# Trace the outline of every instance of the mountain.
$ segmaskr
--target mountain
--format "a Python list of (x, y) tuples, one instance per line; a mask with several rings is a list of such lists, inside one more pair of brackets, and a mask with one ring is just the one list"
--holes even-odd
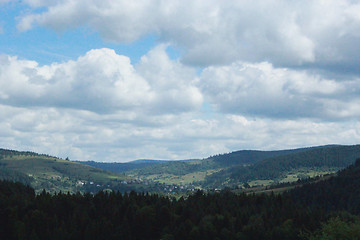
[(6, 180), (19, 181), (25, 184), (30, 185), (38, 192), (44, 189), (50, 192), (75, 192), (79, 191), (84, 192), (86, 191), (93, 192), (108, 188), (123, 191), (129, 191), (132, 189), (138, 189), (144, 191), (150, 190), (151, 185), (146, 185), (134, 179), (127, 176), (117, 174), (97, 168), (74, 162), (46, 155), (29, 152), (23, 152), (11, 150), (0, 149), (0, 179)]
[(173, 184), (178, 184), (182, 185), (193, 184), (201, 186), (201, 182), (203, 182), (206, 177), (215, 173), (233, 166), (247, 166), (271, 157), (285, 155), (290, 153), (303, 151), (305, 149), (297, 149), (293, 150), (267, 151), (247, 150), (243, 150), (225, 154), (221, 154), (200, 160), (191, 160), (169, 161), (157, 164), (154, 164), (140, 168), (135, 168), (126, 172), (127, 175), (135, 177), (139, 177), (162, 183)]
[(248, 150), (244, 150), (232, 152), (227, 154), (223, 154), (212, 156), (206, 159), (214, 162), (218, 165), (220, 166), (227, 167), (235, 165), (247, 165), (254, 164), (258, 162), (269, 158), (296, 153), (308, 150), (310, 148), (300, 148), (298, 149), (282, 150), (274, 151), (270, 151)]
[(229, 185), (234, 185), (251, 181), (260, 180), (272, 180), (281, 181), (288, 178), (289, 175), (297, 175), (306, 177), (308, 173), (325, 172), (333, 172), (351, 165), (360, 155), (360, 145), (347, 146), (335, 145), (326, 145), (328, 146), (323, 146), (301, 149), (297, 149), (280, 156), (271, 157), (255, 163), (249, 166), (234, 166), (215, 173), (207, 177), (205, 184), (209, 186), (217, 186), (226, 182)]
[[(173, 160), (162, 160), (142, 159), (138, 159), (140, 160), (136, 160), (128, 162), (123, 163), (115, 162), (106, 162), (84, 161), (77, 161), (77, 162), (91, 166), (116, 173), (122, 173), (133, 170), (138, 170), (159, 164), (166, 163), (171, 161)], [(190, 161), (195, 161), (199, 159), (187, 159), (185, 160), (176, 160), (177, 162)]]
[(95, 192), (106, 188), (119, 190), (123, 192), (133, 190), (148, 192), (166, 191), (170, 192), (179, 191), (185, 192), (197, 188), (215, 188), (252, 186), (269, 185), (277, 183), (296, 181), (301, 179), (335, 172), (353, 163), (360, 155), (360, 145), (347, 146), (337, 145), (329, 145), (315, 147), (273, 151), (244, 150), (213, 156), (200, 160), (165, 161), (151, 160), (139, 160), (127, 163), (74, 162), (46, 155), (29, 152), (22, 152), (10, 150), (0, 149), (0, 179), (19, 181), (32, 186), (38, 192), (44, 189), (52, 192), (65, 191), (74, 192), (78, 191), (87, 192)]
[(348, 146), (334, 145), (312, 147), (286, 150), (272, 151), (245, 150), (213, 156), (202, 160), (186, 161), (170, 161), (128, 171), (126, 174), (133, 177), (138, 177), (162, 183), (175, 184), (193, 184), (203, 187), (210, 188), (233, 187), (248, 183), (251, 185), (263, 184), (268, 185), (277, 182), (297, 181), (298, 179), (335, 172), (353, 163), (356, 158), (360, 156), (360, 145)]

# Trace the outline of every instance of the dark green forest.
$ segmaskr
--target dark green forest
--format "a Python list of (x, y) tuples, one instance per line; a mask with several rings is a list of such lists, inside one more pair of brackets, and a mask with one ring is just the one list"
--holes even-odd
[(101, 192), (94, 195), (88, 193), (84, 194), (71, 194), (59, 193), (52, 195), (44, 191), (37, 196), (32, 188), (19, 183), (0, 181), (0, 239), (165, 239), (314, 239), (360, 239), (360, 173), (360, 159), (355, 164), (341, 171), (337, 175), (329, 179), (302, 186), (281, 194), (236, 194), (227, 189), (217, 193), (207, 193), (199, 191), (185, 198), (176, 199), (156, 194), (139, 193)]

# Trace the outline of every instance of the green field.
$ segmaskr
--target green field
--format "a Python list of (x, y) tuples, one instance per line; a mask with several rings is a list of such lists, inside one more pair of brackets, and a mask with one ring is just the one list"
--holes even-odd
[[(208, 176), (222, 169), (211, 169), (213, 170), (202, 171), (192, 172), (187, 174), (179, 175), (172, 174), (166, 173), (160, 173), (148, 175), (143, 175), (131, 174), (128, 176), (135, 177), (141, 177), (147, 180), (156, 182), (161, 183), (169, 184), (184, 185), (192, 184), (196, 185), (205, 180), (206, 176)], [(193, 164), (195, 163), (191, 163), (189, 164)]]
[(300, 179), (308, 178), (312, 178), (317, 176), (321, 176), (329, 174), (334, 173), (341, 169), (342, 168), (330, 168), (326, 169), (322, 168), (315, 169), (317, 168), (311, 168), (307, 169), (305, 168), (303, 169), (297, 169), (299, 170), (289, 172), (285, 177), (279, 180), (280, 183), (292, 182), (297, 181)]

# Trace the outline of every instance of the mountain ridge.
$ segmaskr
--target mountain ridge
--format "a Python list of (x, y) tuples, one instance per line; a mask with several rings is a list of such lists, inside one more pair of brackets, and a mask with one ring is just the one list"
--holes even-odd
[[(295, 181), (302, 177), (319, 175), (337, 171), (353, 163), (354, 159), (360, 156), (360, 145), (344, 145), (330, 144), (328, 145), (316, 146), (301, 148), (271, 151), (253, 150), (242, 150), (229, 153), (216, 155), (201, 160), (185, 162), (168, 162), (142, 168), (132, 170), (126, 173), (130, 176), (142, 177), (151, 180), (162, 182), (183, 183), (183, 184), (197, 182), (203, 187), (223, 187), (227, 186), (234, 187), (249, 182), (253, 182), (258, 180), (275, 182), (273, 181)], [(331, 164), (325, 161), (327, 157), (332, 160)], [(293, 171), (294, 176), (289, 180), (289, 175)], [(335, 163), (337, 158), (339, 164)], [(274, 172), (273, 168), (277, 171)]]
[[(32, 152), (24, 152), (4, 149), (0, 149), (0, 179), (7, 179), (24, 182), (35, 187), (38, 191), (42, 188), (47, 188), (53, 191), (66, 190), (74, 191), (84, 188), (73, 187), (77, 184), (86, 184), (88, 191), (96, 190), (95, 186), (115, 186), (130, 189), (130, 183), (139, 183), (135, 188), (146, 182), (147, 186), (139, 188), (148, 192), (153, 183), (158, 184), (188, 186), (202, 188), (208, 188), (241, 187), (247, 185), (268, 185), (280, 182), (287, 182), (296, 181), (300, 179), (335, 172), (353, 163), (360, 155), (360, 145), (338, 145), (332, 144), (302, 148), (270, 151), (256, 150), (240, 150), (225, 154), (220, 154), (199, 160), (182, 160), (172, 161), (141, 159), (126, 163), (104, 163), (91, 161), (85, 162), (81, 161), (75, 162)], [(58, 188), (56, 184), (66, 185), (66, 188)], [(95, 182), (93, 186), (89, 186), (89, 182)]]

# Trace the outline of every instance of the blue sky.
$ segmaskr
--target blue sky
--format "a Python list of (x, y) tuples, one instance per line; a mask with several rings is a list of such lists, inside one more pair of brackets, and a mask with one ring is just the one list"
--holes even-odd
[(29, 150), (79, 160), (116, 161), (122, 162), (141, 158), (170, 159), (203, 158), (215, 154), (244, 149), (279, 149), (328, 144), (358, 144), (360, 139), (360, 72), (357, 67), (360, 62), (360, 1), (313, 1), (299, 2), (278, 0), (266, 1), (182, 1), (140, 0), (135, 2), (122, 0), (58, 0), (54, 1), (36, 0), (0, 0), (0, 147), (22, 150)]
[[(39, 27), (35, 28), (30, 31), (22, 32), (18, 31), (17, 26), (19, 17), (26, 12), (33, 10), (25, 4), (17, 4), (14, 3), (6, 5), (3, 4), (1, 10), (2, 36), (0, 39), (0, 52), (15, 55), (23, 58), (36, 61), (41, 65), (48, 64), (55, 62), (62, 62), (70, 60), (76, 60), (79, 56), (83, 55), (90, 49), (104, 48), (104, 47), (113, 49), (119, 54), (125, 55), (130, 57), (133, 63), (137, 63), (141, 57), (157, 44), (157, 37), (154, 35), (145, 36), (133, 42), (125, 43), (116, 43), (108, 41), (104, 41), (97, 33), (86, 27), (81, 27), (67, 30), (63, 32), (56, 32), (49, 28)], [(175, 51), (172, 55), (176, 57)], [(34, 12), (40, 12), (35, 9)]]

